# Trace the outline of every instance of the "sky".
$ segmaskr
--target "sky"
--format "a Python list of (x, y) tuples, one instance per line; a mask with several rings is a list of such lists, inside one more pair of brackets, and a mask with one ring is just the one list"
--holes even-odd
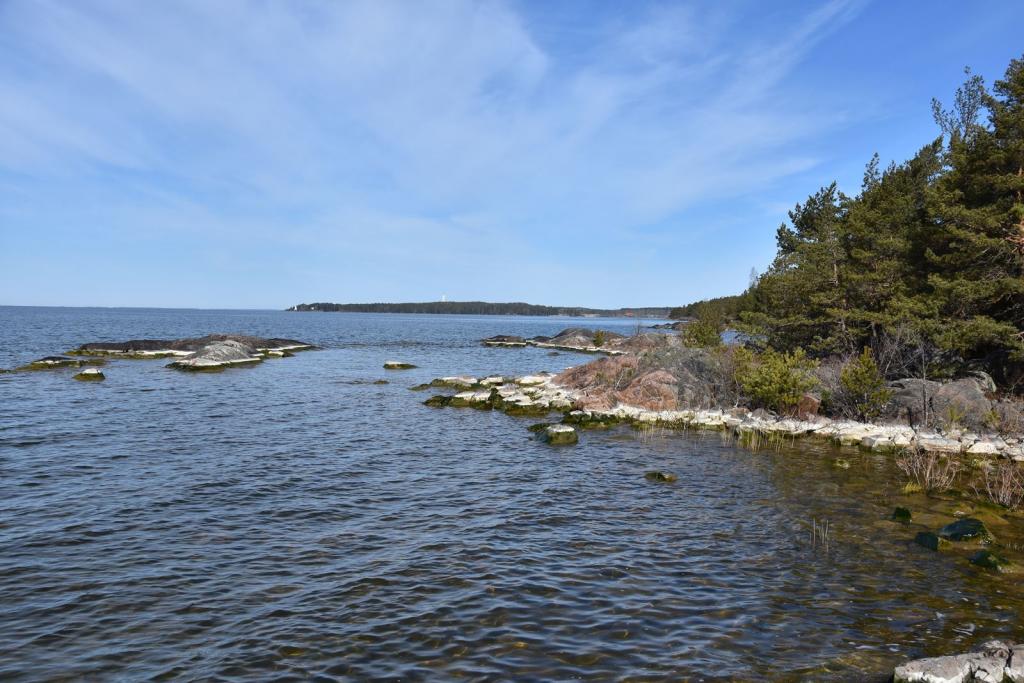
[(675, 305), (744, 290), (752, 267), (763, 271), (773, 259), (775, 231), (793, 205), (835, 179), (844, 191), (857, 193), (866, 161), (877, 151), (884, 162), (904, 160), (939, 134), (929, 111), (932, 96), (949, 101), (968, 64), (991, 84), (1023, 50), (1024, 3), (946, 1), (696, 2), (385, 0), (322, 2), (255, 0), (94, 1), (0, 0), (0, 305), (284, 308), (300, 302), (479, 300), (598, 307)]

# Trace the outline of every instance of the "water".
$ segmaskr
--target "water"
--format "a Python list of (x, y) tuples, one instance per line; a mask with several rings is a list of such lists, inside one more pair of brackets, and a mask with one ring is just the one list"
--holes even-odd
[[(586, 323), (626, 332), (634, 322), (487, 317), (203, 311), (0, 308), (0, 367), (10, 367), (93, 340), (192, 336), (221, 331), (287, 337), (313, 342), (325, 349), (218, 374), (184, 374), (164, 368), (164, 361), (112, 361), (104, 383), (74, 383), (71, 370), (0, 375), (0, 680), (110, 679), (297, 680), (487, 680), (882, 679), (902, 658), (960, 650), (997, 636), (1022, 639), (1020, 581), (982, 573), (957, 554), (934, 554), (909, 543), (916, 529), (886, 521), (895, 503), (904, 504), (890, 459), (848, 451), (849, 471), (831, 465), (836, 453), (822, 445), (748, 451), (715, 434), (639, 434), (627, 429), (584, 433), (578, 447), (551, 448), (529, 438), (527, 420), (476, 410), (428, 409), (408, 386), (444, 375), (556, 371), (589, 358), (534, 349), (487, 349), (476, 340), (498, 333), (532, 336)], [(957, 503), (912, 499), (916, 515), (935, 527)], [(653, 467), (679, 474), (677, 484), (654, 484), (642, 476)], [(829, 543), (811, 543), (812, 520), (830, 523)], [(380, 366), (390, 358), (416, 363), (418, 370), (388, 373)], [(1019, 522), (992, 529), (1002, 538), (1019, 536)]]

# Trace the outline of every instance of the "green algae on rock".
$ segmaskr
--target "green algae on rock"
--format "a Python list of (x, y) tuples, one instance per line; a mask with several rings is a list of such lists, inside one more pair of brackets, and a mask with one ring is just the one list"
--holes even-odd
[(88, 368), (80, 373), (74, 375), (73, 379), (80, 381), (101, 381), (105, 380), (105, 376), (102, 371), (96, 368)]

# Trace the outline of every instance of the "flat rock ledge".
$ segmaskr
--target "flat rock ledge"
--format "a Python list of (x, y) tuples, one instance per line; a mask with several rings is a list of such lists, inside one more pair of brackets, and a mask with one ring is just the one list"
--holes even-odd
[(991, 641), (984, 644), (980, 651), (958, 655), (929, 658), (912, 661), (896, 668), (893, 677), (894, 683), (969, 683), (973, 682), (994, 683), (1024, 683), (1024, 644), (1009, 644), (1002, 641)]
[(621, 403), (608, 410), (586, 410), (578, 407), (585, 394), (556, 384), (554, 375), (545, 373), (514, 378), (497, 376), (480, 379), (470, 376), (441, 377), (412, 389), (444, 388), (458, 391), (453, 395), (432, 396), (425, 404), (435, 407), (468, 407), (487, 410), (498, 409), (511, 414), (540, 416), (555, 411), (563, 413), (563, 422), (586, 428), (604, 428), (624, 423), (640, 428), (716, 430), (733, 432), (741, 441), (771, 441), (779, 439), (816, 438), (837, 444), (881, 452), (899, 452), (909, 448), (942, 454), (964, 454), (1024, 461), (1024, 442), (1019, 438), (954, 430), (942, 433), (918, 429), (904, 425), (884, 425), (832, 419), (820, 416), (805, 420), (772, 415), (762, 411), (750, 411), (744, 408), (717, 409), (650, 410)]

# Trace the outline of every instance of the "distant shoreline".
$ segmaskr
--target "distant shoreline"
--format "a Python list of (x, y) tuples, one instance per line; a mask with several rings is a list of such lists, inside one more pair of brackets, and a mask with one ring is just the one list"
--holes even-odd
[(292, 312), (334, 312), (440, 314), (471, 315), (515, 315), (541, 317), (552, 317), (556, 316), (594, 318), (598, 317), (649, 318), (667, 318), (672, 307), (647, 307), (608, 309), (596, 309), (581, 307), (564, 307), (537, 305), (520, 302), (502, 303), (483, 302), (479, 301), (461, 302), (438, 301), (432, 302), (343, 304), (322, 302), (298, 304), (285, 310)]

